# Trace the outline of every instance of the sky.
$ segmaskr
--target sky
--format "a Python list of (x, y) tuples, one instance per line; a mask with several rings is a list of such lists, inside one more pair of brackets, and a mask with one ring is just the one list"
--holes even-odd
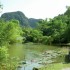
[(19, 11), (23, 12), (25, 15), (26, 16), (29, 18), (36, 18), (37, 19), (42, 18), (40, 19), (52, 18), (60, 14), (63, 14), (66, 10), (66, 6), (70, 6), (70, 0), (0, 0), (1, 2), (2, 5), (3, 3), (3, 9), (1, 13), (2, 14), (6, 12), (10, 12)]

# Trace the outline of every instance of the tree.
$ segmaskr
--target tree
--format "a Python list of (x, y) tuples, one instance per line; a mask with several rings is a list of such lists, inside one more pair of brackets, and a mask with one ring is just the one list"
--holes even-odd
[(22, 28), (20, 26), (18, 21), (16, 20), (12, 20), (8, 22), (6, 23), (8, 23), (8, 27), (7, 28), (9, 32), (8, 34), (9, 38), (7, 39), (9, 39), (9, 43), (11, 43), (22, 42), (23, 38), (22, 37), (23, 31), (22, 33)]
[(5, 46), (1, 46), (3, 47), (0, 47), (0, 64), (3, 63), (5, 63), (7, 60), (9, 56), (8, 52), (6, 51), (8, 50)]
[(18, 21), (17, 20), (13, 20), (5, 22), (4, 20), (0, 20), (0, 45), (5, 45), (11, 43), (22, 42), (23, 38), (22, 37), (23, 31), (22, 33), (22, 28), (20, 26)]
[[(62, 35), (64, 35), (67, 28), (67, 19), (68, 19), (66, 15), (65, 16), (63, 15), (58, 15), (57, 17), (53, 17), (55, 18), (48, 20), (50, 21), (45, 20), (41, 20), (39, 23), (39, 31), (40, 29), (43, 33), (43, 36), (47, 36), (48, 38), (46, 38), (47, 40), (46, 39), (47, 42), (58, 43), (64, 42), (64, 38), (66, 38)], [(51, 38), (51, 41), (49, 41), (48, 37), (49, 38)]]
[(36, 29), (28, 28), (23, 28), (23, 37), (25, 38), (25, 42), (36, 42), (37, 43), (41, 41), (42, 33), (42, 32)]

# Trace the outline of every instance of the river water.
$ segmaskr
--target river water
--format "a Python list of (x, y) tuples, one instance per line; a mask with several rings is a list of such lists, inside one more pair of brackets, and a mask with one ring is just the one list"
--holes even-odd
[[(11, 57), (17, 57), (21, 60), (19, 61), (24, 61), (25, 59), (26, 63), (27, 64), (21, 65), (23, 66), (17, 69), (18, 70), (32, 70), (34, 67), (39, 68), (43, 65), (39, 64), (39, 61), (43, 61), (42, 60), (41, 55), (43, 52), (47, 50), (47, 45), (41, 45), (39, 44), (35, 45), (37, 44), (28, 43), (26, 44), (14, 44), (9, 47), (10, 58)], [(56, 47), (51, 48), (54, 49)], [(49, 48), (50, 50), (50, 45)], [(41, 60), (40, 60), (40, 59), (41, 59)]]

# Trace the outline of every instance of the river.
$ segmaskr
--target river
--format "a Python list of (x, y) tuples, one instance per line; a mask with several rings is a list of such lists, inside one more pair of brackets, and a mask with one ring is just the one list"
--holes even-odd
[[(26, 44), (14, 44), (9, 47), (10, 58), (11, 57), (16, 57), (20, 59), (20, 61), (23, 61), (21, 62), (26, 61), (26, 64), (23, 64), (22, 67), (21, 67), (16, 70), (32, 70), (34, 67), (39, 68), (43, 66), (43, 65), (39, 63), (41, 60), (41, 63), (43, 59), (44, 60), (41, 55), (43, 52), (49, 49), (51, 50), (52, 48), (52, 50), (57, 48), (58, 47), (54, 47), (50, 48), (52, 47), (50, 46), (39, 44), (28, 43)], [(48, 47), (48, 48), (47, 49), (47, 47)]]

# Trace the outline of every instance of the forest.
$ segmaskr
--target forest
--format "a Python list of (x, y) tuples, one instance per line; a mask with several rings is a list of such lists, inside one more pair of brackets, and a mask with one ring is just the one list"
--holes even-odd
[[(9, 46), (15, 43), (25, 44), (27, 43), (31, 43), (29, 42), (36, 44), (52, 45), (58, 45), (57, 49), (58, 48), (59, 48), (60, 45), (70, 45), (70, 7), (67, 7), (67, 9), (65, 13), (61, 14), (58, 15), (51, 19), (52, 18), (47, 19), (47, 17), (44, 21), (44, 19), (32, 19), (32, 20), (27, 18), (22, 12), (17, 12), (17, 15), (16, 13), (12, 14), (14, 13), (4, 13), (0, 18), (0, 70), (10, 70), (11, 67), (11, 70), (16, 70), (16, 68), (18, 65), (18, 63), (19, 59), (13, 57), (13, 58), (10, 57), (8, 52)], [(19, 15), (21, 14), (22, 16)], [(69, 61), (70, 63), (70, 60)]]

